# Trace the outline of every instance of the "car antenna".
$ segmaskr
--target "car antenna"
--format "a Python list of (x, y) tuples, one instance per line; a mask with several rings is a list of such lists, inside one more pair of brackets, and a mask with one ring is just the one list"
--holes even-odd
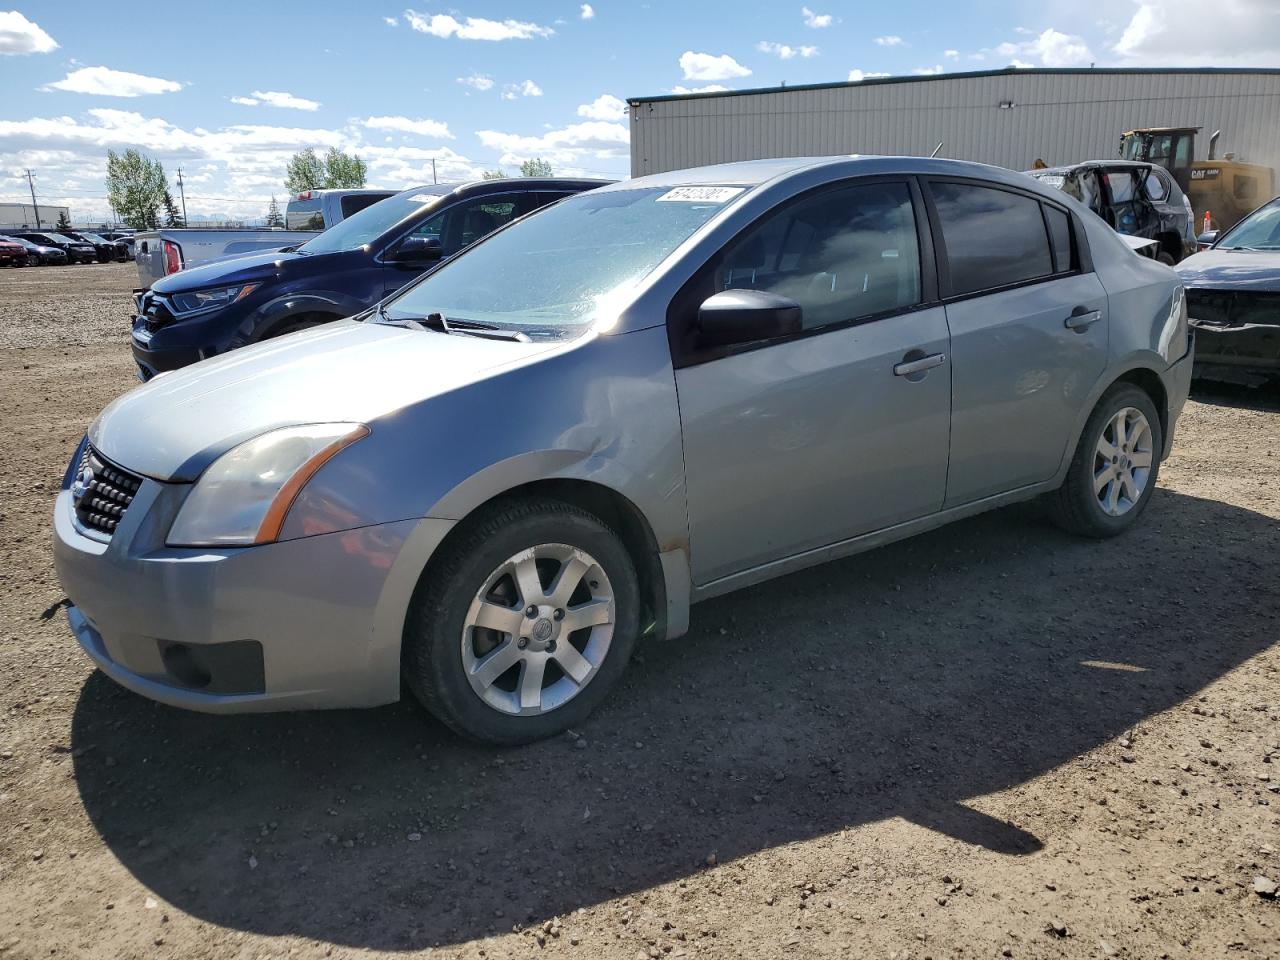
[(939, 144), (935, 147), (934, 151), (930, 155), (930, 159), (936, 158), (938, 154), (944, 146), (944, 142), (939, 142)]

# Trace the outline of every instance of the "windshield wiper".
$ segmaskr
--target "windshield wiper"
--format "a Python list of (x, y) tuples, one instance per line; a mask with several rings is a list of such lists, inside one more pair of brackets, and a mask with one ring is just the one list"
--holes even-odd
[(380, 323), (418, 330), (430, 330), (447, 334), (456, 333), (493, 339), (500, 339), (521, 342), (532, 342), (526, 333), (520, 331), (502, 328), (493, 324), (463, 319), (449, 319), (438, 313), (431, 313), (422, 318), (400, 317), (390, 317), (380, 304), (374, 311)]

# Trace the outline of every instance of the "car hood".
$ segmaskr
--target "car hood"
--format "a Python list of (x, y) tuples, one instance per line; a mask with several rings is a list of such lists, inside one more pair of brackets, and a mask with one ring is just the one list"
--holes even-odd
[(301, 259), (300, 255), (276, 250), (235, 256), (205, 263), (170, 274), (155, 281), (151, 289), (157, 293), (166, 295), (228, 284), (263, 279), (274, 276), (290, 261)]
[(158, 480), (193, 481), (216, 458), (238, 443), (282, 426), (328, 422), (370, 423), (383, 416), (565, 347), (563, 342), (521, 343), (363, 323), (346, 320), (243, 348), (156, 378), (113, 401), (89, 428), (89, 440), (102, 455), (127, 469)]
[(1175, 267), (1185, 286), (1190, 288), (1247, 289), (1268, 292), (1280, 291), (1280, 251), (1259, 251), (1213, 249), (1193, 255)]

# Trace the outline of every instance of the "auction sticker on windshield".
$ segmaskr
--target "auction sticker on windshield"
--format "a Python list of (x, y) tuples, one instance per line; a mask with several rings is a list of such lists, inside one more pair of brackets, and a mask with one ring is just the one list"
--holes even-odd
[(741, 187), (721, 187), (717, 186), (701, 187), (694, 187), (690, 186), (673, 188), (666, 193), (656, 198), (657, 201), (696, 202), (724, 203), (742, 193), (745, 188)]

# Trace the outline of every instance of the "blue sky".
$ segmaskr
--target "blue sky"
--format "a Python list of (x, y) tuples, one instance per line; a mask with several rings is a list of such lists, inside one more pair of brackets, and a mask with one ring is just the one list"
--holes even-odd
[(100, 218), (105, 212), (105, 150), (134, 146), (162, 159), (171, 178), (183, 167), (190, 215), (260, 217), (272, 192), (282, 199), (285, 164), (292, 151), (307, 146), (352, 149), (370, 164), (370, 184), (400, 188), (430, 179), (433, 157), (442, 180), (469, 178), (486, 169), (516, 170), (524, 157), (544, 156), (558, 172), (622, 177), (630, 170), (624, 98), (700, 89), (731, 89), (1018, 66), (1207, 65), (1280, 66), (1280, 0), (990, 0), (986, 2), (802, 3), (739, 0), (731, 5), (689, 2), (499, 2), (463, 0), (459, 3), (293, 2), (270, 0), (135, 5), (71, 0), (10, 5), (0, 4), (0, 200), (26, 198), (25, 167), (34, 170), (41, 202), (68, 204), (78, 218)]

